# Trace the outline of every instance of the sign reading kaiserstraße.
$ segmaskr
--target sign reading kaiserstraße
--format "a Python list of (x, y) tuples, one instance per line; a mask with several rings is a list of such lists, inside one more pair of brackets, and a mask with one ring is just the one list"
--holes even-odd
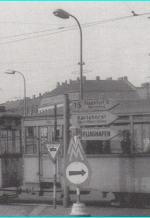
[(117, 116), (114, 115), (106, 111), (102, 111), (104, 112), (91, 112), (87, 113), (83, 112), (75, 114), (72, 114), (71, 118), (72, 122), (72, 125), (76, 127), (83, 126), (101, 125), (107, 125), (111, 123), (112, 122), (117, 119)]
[(115, 130), (110, 128), (105, 127), (107, 128), (89, 128), (81, 129), (81, 139), (84, 140), (108, 140), (112, 138), (118, 134), (119, 133)]
[(108, 110), (117, 105), (118, 103), (112, 99), (108, 99), (110, 98), (106, 99), (90, 99), (78, 100), (72, 101), (71, 110), (72, 113), (75, 112), (88, 111), (86, 112), (95, 111), (101, 111)]

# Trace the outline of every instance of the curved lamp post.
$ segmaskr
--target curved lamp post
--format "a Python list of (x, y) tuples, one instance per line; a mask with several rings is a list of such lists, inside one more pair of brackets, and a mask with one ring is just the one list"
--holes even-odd
[(82, 55), (82, 31), (81, 26), (79, 22), (76, 17), (61, 9), (58, 9), (53, 12), (54, 15), (63, 19), (68, 19), (69, 17), (73, 17), (76, 21), (79, 27), (80, 33), (80, 64), (79, 62), (80, 68), (80, 98), (82, 101), (83, 97), (83, 81), (82, 83), (83, 79), (82, 77), (83, 73), (82, 66), (83, 65), (82, 58), (83, 60)]
[(21, 72), (13, 70), (8, 70), (4, 72), (6, 73), (4, 74), (13, 74), (17, 73), (21, 74), (22, 78), (23, 76), (24, 86), (24, 118), (26, 115), (26, 81), (24, 76)]

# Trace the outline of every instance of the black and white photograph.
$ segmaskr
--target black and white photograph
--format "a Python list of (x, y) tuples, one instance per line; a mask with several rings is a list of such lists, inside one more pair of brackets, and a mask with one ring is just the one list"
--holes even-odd
[(0, 122), (0, 217), (150, 217), (150, 1), (0, 1)]

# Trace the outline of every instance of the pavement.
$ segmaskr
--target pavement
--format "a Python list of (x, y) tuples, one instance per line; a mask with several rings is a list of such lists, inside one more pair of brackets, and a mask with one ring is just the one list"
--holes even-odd
[[(72, 212), (72, 206), (68, 207), (70, 208), (65, 208), (61, 205), (57, 205), (55, 210), (52, 205), (42, 204), (37, 205), (33, 204), (21, 204), (17, 203), (19, 204), (4, 205), (0, 205), (0, 217), (71, 217), (70, 213)], [(86, 207), (86, 213), (89, 213), (91, 217), (150, 217), (150, 209), (138, 208), (122, 208), (115, 206), (117, 207), (95, 206), (90, 206)], [(73, 216), (76, 217), (76, 215)]]
[[(44, 196), (39, 196), (38, 193), (24, 193), (20, 194), (18, 198), (14, 199), (13, 203), (2, 205), (4, 204), (0, 204), (0, 217), (71, 217), (70, 213), (73, 211), (72, 206), (74, 205), (72, 204), (76, 202), (76, 195), (70, 195), (71, 203), (70, 201), (70, 206), (68, 208), (64, 208), (63, 205), (63, 199), (61, 195), (61, 193), (57, 193), (57, 201), (56, 208), (54, 208), (53, 203), (53, 192), (49, 192), (44, 194)], [(101, 192), (97, 190), (93, 190), (90, 194), (81, 196), (81, 201), (85, 203), (85, 211), (91, 215), (91, 217), (150, 217), (150, 207), (144, 208), (121, 208), (119, 204), (114, 206), (113, 207), (111, 203), (114, 198), (113, 194), (108, 194), (107, 198), (103, 198)]]
[[(150, 217), (150, 209), (142, 209), (128, 208), (110, 207), (102, 207), (94, 206), (90, 206), (86, 208), (86, 212), (90, 214), (92, 218), (93, 217)], [(34, 211), (34, 215), (32, 212), (32, 217), (36, 216), (43, 217), (68, 217), (72, 216), (70, 214), (72, 210), (72, 208), (64, 208), (61, 206), (57, 206), (57, 208), (55, 209), (51, 206), (46, 206), (44, 210), (37, 214), (36, 213), (36, 208)]]
[[(16, 198), (14, 202), (17, 203), (27, 203), (44, 204), (48, 204), (52, 205), (53, 203), (53, 192), (45, 192), (43, 196), (39, 196), (39, 193), (37, 192), (33, 193), (25, 193), (19, 194), (18, 198)], [(102, 203), (108, 204), (114, 199), (114, 195), (110, 193), (104, 198), (101, 192), (97, 190), (94, 190), (90, 192), (90, 194), (81, 195), (81, 201), (87, 204), (88, 205), (93, 205), (104, 204)], [(63, 198), (61, 194), (61, 192), (57, 192), (56, 198), (57, 204), (58, 205), (63, 205)], [(75, 203), (77, 198), (76, 194), (70, 194), (70, 200), (71, 204)]]

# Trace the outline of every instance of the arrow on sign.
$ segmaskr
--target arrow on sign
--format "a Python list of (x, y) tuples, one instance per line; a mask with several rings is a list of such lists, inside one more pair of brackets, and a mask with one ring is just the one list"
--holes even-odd
[(69, 171), (69, 175), (71, 176), (78, 175), (82, 175), (82, 176), (86, 173), (83, 169), (80, 171)]

